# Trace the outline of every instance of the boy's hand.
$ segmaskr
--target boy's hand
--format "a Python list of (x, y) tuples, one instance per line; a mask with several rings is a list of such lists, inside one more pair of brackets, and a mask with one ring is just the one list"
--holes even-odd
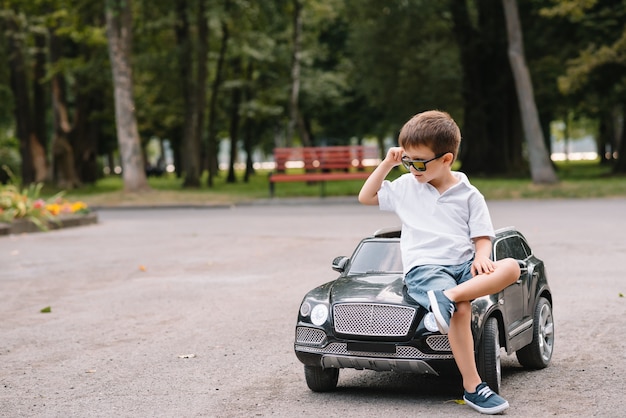
[(496, 266), (490, 258), (485, 256), (476, 255), (476, 256), (472, 264), (471, 269), (472, 277), (480, 274), (489, 274), (494, 271)]
[(404, 149), (401, 147), (393, 147), (389, 149), (383, 162), (386, 163), (392, 164), (394, 167), (400, 165), (402, 162), (402, 157), (404, 154)]

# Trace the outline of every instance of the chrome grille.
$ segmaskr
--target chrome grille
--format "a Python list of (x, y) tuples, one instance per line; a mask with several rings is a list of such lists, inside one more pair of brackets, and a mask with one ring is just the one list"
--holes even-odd
[(409, 346), (396, 346), (397, 353), (391, 353), (367, 352), (349, 351), (347, 348), (347, 344), (336, 342), (337, 343), (332, 343), (323, 348), (308, 347), (300, 346), (296, 347), (296, 351), (316, 353), (327, 355), (341, 355), (389, 358), (397, 358), (416, 359), (433, 360), (431, 359), (445, 360), (453, 358), (452, 354), (434, 354), (424, 353), (415, 347)]
[(350, 304), (338, 304), (333, 306), (334, 323), (336, 332), (344, 334), (371, 336), (391, 336), (398, 337), (407, 335), (413, 321), (416, 312), (415, 308), (392, 305), (374, 304), (348, 303)]
[(326, 339), (326, 334), (321, 330), (312, 328), (304, 327), (297, 327), (296, 332), (296, 343), (303, 344), (313, 344), (320, 345), (324, 343)]
[(435, 336), (430, 336), (426, 338), (426, 343), (432, 350), (437, 351), (451, 351), (451, 349), (447, 335), (433, 335)]

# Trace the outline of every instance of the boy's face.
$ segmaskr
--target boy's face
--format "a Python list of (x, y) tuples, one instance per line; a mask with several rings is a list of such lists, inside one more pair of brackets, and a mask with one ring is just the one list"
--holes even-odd
[(427, 146), (415, 146), (408, 148), (404, 148), (403, 163), (405, 167), (409, 166), (410, 173), (421, 183), (428, 183), (432, 181), (440, 179), (449, 174), (450, 170), (452, 153), (448, 153), (437, 155)]

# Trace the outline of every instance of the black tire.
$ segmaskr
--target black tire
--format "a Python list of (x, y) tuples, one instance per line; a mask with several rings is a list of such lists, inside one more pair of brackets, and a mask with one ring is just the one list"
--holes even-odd
[(315, 392), (326, 392), (335, 390), (338, 381), (339, 373), (339, 369), (335, 368), (330, 368), (324, 369), (320, 367), (310, 366), (304, 366), (305, 376), (306, 382), (309, 389)]
[(540, 297), (535, 308), (533, 319), (533, 339), (531, 343), (516, 352), (517, 358), (521, 365), (530, 369), (541, 369), (547, 367), (551, 359), (554, 346), (554, 324), (551, 304), (546, 298)]
[(501, 384), (501, 376), (500, 345), (498, 323), (496, 317), (491, 317), (486, 320), (478, 349), (477, 364), (479, 373), (482, 379), (494, 392), (499, 393)]

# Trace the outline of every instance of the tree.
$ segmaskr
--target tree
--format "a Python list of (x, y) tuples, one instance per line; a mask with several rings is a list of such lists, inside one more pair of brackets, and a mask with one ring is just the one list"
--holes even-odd
[(514, 76), (524, 132), (526, 139), (532, 181), (537, 184), (552, 184), (558, 181), (548, 154), (535, 103), (531, 78), (524, 57), (522, 33), (518, 12), (516, 0), (503, 0), (509, 44), (509, 56)]
[(558, 79), (559, 90), (570, 100), (576, 100), (579, 109), (598, 118), (600, 129), (597, 136), (598, 151), (602, 161), (609, 163), (617, 149), (617, 158), (613, 167), (614, 173), (626, 173), (626, 131), (623, 127), (626, 116), (626, 103), (624, 99), (626, 91), (626, 28), (623, 23), (626, 18), (626, 5), (625, 1), (599, 0), (576, 1), (570, 0), (553, 0), (551, 7), (542, 8), (542, 15), (552, 18), (559, 17), (564, 18), (580, 29), (576, 40), (578, 48), (576, 55), (566, 61), (565, 72)]
[(292, 22), (293, 22), (292, 49), (291, 72), (291, 86), (289, 104), (289, 121), (286, 136), (286, 145), (291, 147), (293, 134), (297, 126), (303, 146), (311, 146), (311, 141), (307, 131), (304, 127), (304, 123), (299, 104), (300, 98), (302, 54), (302, 24), (303, 4), (302, 0), (293, 0)]
[(8, 44), (9, 48), (9, 65), (11, 72), (11, 78), (10, 82), (15, 102), (15, 117), (17, 128), (16, 130), (20, 145), (20, 153), (22, 160), (22, 183), (29, 184), (35, 180), (31, 150), (31, 109), (26, 75), (27, 73), (25, 59), (23, 53), (23, 45), (20, 44), (19, 29), (17, 22), (17, 16), (11, 14), (5, 18), (5, 24), (10, 35)]
[(145, 171), (145, 167), (135, 115), (135, 105), (133, 97), (133, 87), (131, 62), (132, 40), (132, 23), (131, 0), (107, 0), (105, 14), (106, 18), (107, 36), (109, 43), (109, 53), (113, 77), (116, 122), (118, 141), (122, 163), (124, 190), (128, 192), (137, 192), (149, 189)]

